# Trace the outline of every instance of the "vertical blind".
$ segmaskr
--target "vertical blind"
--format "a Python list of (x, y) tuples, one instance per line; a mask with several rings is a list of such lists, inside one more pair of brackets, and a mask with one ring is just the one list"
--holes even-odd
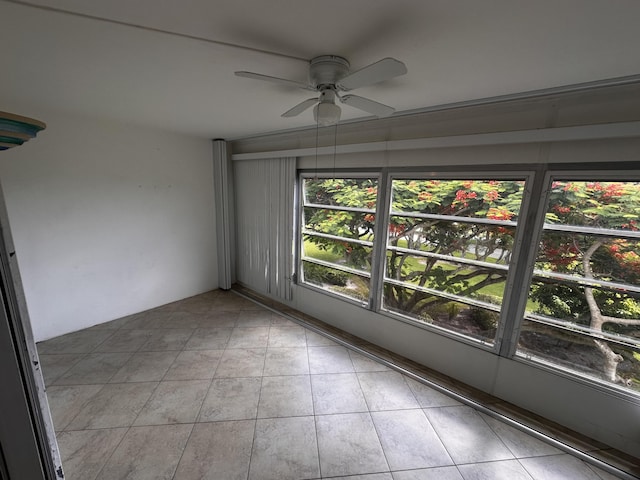
[(237, 278), (239, 282), (257, 291), (285, 300), (291, 300), (291, 286), (293, 267), (293, 230), (295, 177), (296, 159), (292, 157), (261, 160), (234, 161), (234, 170), (236, 197), (237, 265)]

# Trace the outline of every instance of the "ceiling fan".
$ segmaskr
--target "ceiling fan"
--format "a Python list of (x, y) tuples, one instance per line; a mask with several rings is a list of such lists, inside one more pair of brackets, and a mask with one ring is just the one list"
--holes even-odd
[(235, 75), (318, 92), (320, 96), (305, 100), (282, 114), (281, 117), (295, 117), (314, 105), (314, 120), (321, 126), (334, 125), (340, 120), (341, 110), (335, 102), (336, 98), (342, 103), (359, 109), (379, 117), (389, 116), (394, 112), (394, 108), (366, 98), (350, 94), (344, 95), (340, 94), (357, 88), (374, 84), (408, 73), (405, 64), (398, 60), (388, 57), (353, 72), (349, 72), (350, 63), (344, 58), (332, 55), (324, 55), (310, 59), (309, 76), (309, 84), (246, 71), (236, 71)]

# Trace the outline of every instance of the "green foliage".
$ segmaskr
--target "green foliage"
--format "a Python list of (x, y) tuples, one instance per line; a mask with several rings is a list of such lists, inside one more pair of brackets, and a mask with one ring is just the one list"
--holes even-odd
[[(500, 304), (507, 274), (491, 266), (510, 264), (515, 232), (513, 224), (518, 219), (525, 183), (515, 180), (395, 180), (392, 184), (391, 212), (386, 241), (389, 246), (435, 254), (430, 258), (388, 248), (386, 256), (386, 276), (419, 287)], [(582, 232), (545, 230), (539, 245), (535, 268), (544, 271), (631, 285), (640, 284), (640, 241), (623, 238), (615, 234), (616, 230), (636, 231), (640, 230), (640, 183), (636, 182), (555, 182), (551, 185), (546, 223), (608, 230), (609, 235), (595, 235)], [(344, 211), (309, 207), (305, 209), (305, 228), (350, 239), (373, 241), (377, 195), (376, 179), (322, 179), (305, 181), (306, 202), (312, 204), (363, 209), (359, 211)], [(428, 322), (466, 318), (486, 332), (494, 331), (498, 321), (497, 313), (476, 309), (463, 315), (458, 310), (462, 305), (441, 296), (387, 283), (382, 287), (386, 307)], [(531, 287), (527, 310), (589, 327), (592, 323), (592, 310), (586, 300), (584, 285), (579, 282), (546, 279), (535, 281)], [(313, 245), (316, 251), (330, 254), (335, 262), (368, 270), (371, 264), (371, 249), (350, 241), (337, 241), (310, 235), (305, 238), (305, 245)], [(640, 298), (622, 289), (593, 288), (593, 295), (600, 313), (612, 319), (640, 319)], [(638, 337), (638, 327), (609, 321), (602, 328), (608, 332)], [(360, 289), (346, 281), (340, 288), (344, 293), (354, 297), (368, 295), (368, 286)], [(446, 259), (474, 259), (485, 264), (467, 265)], [(482, 219), (494, 220), (494, 224), (483, 224)], [(638, 354), (628, 359), (635, 365)], [(480, 219), (476, 223), (457, 219)], [(640, 378), (640, 371), (629, 374)], [(319, 279), (325, 283), (331, 283), (327, 278)], [(410, 216), (417, 213), (425, 216)]]
[(348, 278), (348, 274), (337, 270), (332, 270), (320, 265), (308, 262), (305, 262), (304, 267), (304, 277), (306, 281), (319, 285), (327, 284), (341, 286), (347, 285)]
[(471, 310), (470, 316), (472, 321), (474, 321), (482, 330), (489, 331), (493, 330), (497, 327), (500, 315), (496, 312), (491, 311), (479, 308), (476, 308)]
[[(397, 180), (393, 182), (392, 215), (389, 230), (389, 244), (416, 250), (426, 251), (446, 257), (470, 258), (488, 263), (509, 264), (513, 241), (514, 229), (508, 222), (517, 220), (522, 198), (523, 183), (519, 181), (463, 180)], [(387, 257), (387, 275), (399, 280), (463, 296), (476, 297), (483, 289), (495, 284), (504, 283), (505, 276), (491, 267), (464, 265), (438, 260), (433, 258), (421, 259), (419, 267), (411, 259), (420, 258), (393, 251)], [(415, 290), (410, 296), (403, 287), (394, 287), (387, 292), (386, 302), (394, 307), (417, 316), (445, 299)], [(457, 222), (452, 218), (419, 218), (403, 215), (404, 212), (460, 217), (491, 219), (506, 223), (494, 225), (478, 223)]]
[[(305, 228), (318, 232), (359, 240), (373, 241), (377, 188), (377, 181), (370, 179), (305, 179), (305, 192), (306, 202), (319, 205), (349, 207), (370, 210), (370, 212), (359, 212), (312, 208), (305, 208)], [(347, 265), (359, 268), (370, 266), (370, 249), (359, 244), (346, 241), (342, 242), (309, 235), (305, 237), (305, 242), (315, 243), (321, 249), (343, 257)]]
[[(562, 232), (549, 232), (543, 236), (536, 265), (538, 269), (632, 285), (640, 284), (640, 269), (639, 242), (612, 236), (604, 237), (578, 233)], [(549, 223), (618, 230), (637, 231), (640, 226), (640, 184), (631, 182), (554, 182), (551, 189), (549, 207), (545, 219)], [(574, 319), (579, 322), (590, 324), (590, 311), (584, 295), (584, 288), (556, 283), (548, 284), (537, 283), (532, 286), (531, 296), (539, 303), (537, 312), (568, 320)], [(622, 319), (640, 317), (640, 301), (622, 292), (595, 288), (594, 294), (598, 307), (604, 315)], [(607, 323), (606, 329), (621, 331), (630, 330)]]
[[(522, 199), (523, 181), (461, 180), (394, 180), (392, 194), (392, 213), (388, 234), (388, 243), (394, 246), (430, 252), (447, 257), (463, 257), (491, 263), (509, 264), (513, 242), (514, 228), (506, 223), (499, 225), (484, 225), (441, 219), (409, 217), (402, 212), (409, 212), (510, 221), (517, 220)], [(605, 228), (618, 228), (636, 230), (640, 221), (640, 185), (629, 182), (553, 182), (546, 222)], [(306, 229), (356, 239), (373, 240), (377, 186), (375, 179), (321, 179), (305, 181), (305, 192), (308, 202), (323, 205), (353, 207), (367, 209), (367, 213), (324, 209), (310, 209), (306, 214)], [(489, 268), (466, 266), (392, 251), (387, 254), (387, 276), (406, 282), (464, 296), (476, 297), (494, 285), (504, 284), (504, 276)], [(537, 268), (580, 276), (584, 275), (582, 263), (583, 254), (594, 240), (593, 236), (550, 232), (542, 240)], [(640, 281), (640, 260), (638, 243), (624, 240), (608, 240), (591, 258), (595, 278), (636, 284)], [(556, 317), (584, 322), (589, 312), (581, 288), (556, 283), (534, 284), (531, 294), (539, 312)], [(370, 268), (370, 249), (354, 243), (309, 236), (305, 240), (323, 250), (340, 257), (342, 263), (359, 268)], [(393, 307), (418, 316), (430, 303), (442, 301), (418, 291), (409, 292), (400, 286), (386, 289), (385, 301)], [(631, 319), (640, 308), (636, 300), (600, 291), (604, 314)]]

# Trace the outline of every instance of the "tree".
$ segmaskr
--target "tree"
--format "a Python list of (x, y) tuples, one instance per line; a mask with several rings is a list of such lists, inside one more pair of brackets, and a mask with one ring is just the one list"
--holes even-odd
[[(612, 233), (608, 235), (600, 235), (595, 232), (606, 230), (638, 231), (640, 220), (640, 184), (629, 182), (554, 182), (551, 187), (549, 206), (546, 220), (550, 223), (594, 228), (594, 234), (575, 232), (545, 234), (541, 241), (537, 266), (542, 269), (580, 277), (590, 280), (608, 281), (623, 285), (638, 285), (640, 281), (640, 259), (637, 241), (621, 238)], [(640, 322), (640, 300), (619, 289), (595, 288), (589, 285), (538, 282), (533, 285), (531, 296), (539, 305), (538, 312), (558, 318), (569, 319), (575, 323), (587, 326), (596, 335), (591, 341), (603, 357), (603, 376), (610, 382), (631, 385), (631, 380), (618, 374), (618, 366), (623, 360), (623, 355), (615, 352), (609, 344), (598, 334), (609, 333), (638, 338)]]
[[(508, 222), (516, 220), (522, 196), (522, 182), (512, 181), (409, 180), (394, 182), (392, 206), (395, 212), (418, 212), (423, 214), (445, 216), (424, 218), (399, 215), (392, 216), (389, 227), (389, 245), (435, 254), (419, 262), (411, 261), (412, 256), (403, 251), (392, 250), (387, 257), (387, 276), (402, 281), (461, 296), (478, 297), (485, 288), (505, 281), (505, 272), (492, 268), (491, 264), (508, 264), (511, 257), (514, 229)], [(385, 286), (385, 303), (390, 307), (418, 316), (427, 315), (441, 304), (449, 302), (447, 298), (391, 284)], [(457, 221), (450, 217), (463, 217), (504, 221), (505, 225), (495, 225)], [(442, 262), (443, 257), (469, 258), (484, 262), (486, 266)], [(485, 294), (484, 299), (491, 301)]]
[[(517, 219), (522, 198), (523, 181), (459, 180), (393, 180), (392, 213), (388, 227), (386, 274), (388, 278), (424, 288), (410, 288), (389, 282), (384, 285), (384, 306), (429, 321), (438, 321), (443, 306), (453, 301), (437, 292), (500, 304), (507, 271), (498, 267), (509, 264)], [(595, 229), (586, 233), (577, 229), (545, 231), (539, 246), (536, 270), (626, 285), (638, 285), (640, 278), (639, 242), (615, 234), (617, 230), (636, 231), (640, 225), (640, 184), (629, 182), (553, 182), (546, 222), (559, 225), (579, 226)], [(640, 301), (629, 293), (613, 288), (602, 288), (542, 276), (535, 279), (530, 292), (532, 312), (586, 327), (593, 335), (581, 337), (585, 344), (593, 344), (602, 357), (602, 374), (608, 381), (629, 384), (617, 371), (622, 358), (602, 337), (604, 332), (637, 338), (640, 321)], [(371, 180), (328, 179), (307, 183), (307, 195), (315, 203), (375, 209), (377, 187)], [(375, 221), (373, 213), (315, 209), (305, 213), (307, 226), (317, 231), (358, 239), (372, 239)], [(362, 267), (371, 262), (370, 249), (357, 244), (309, 236), (305, 240), (339, 256), (346, 265)], [(554, 337), (562, 337), (562, 330), (531, 322), (532, 328)], [(459, 302), (461, 309), (467, 312), (468, 325), (478, 320), (472, 313), (481, 311)], [(429, 252), (428, 256), (415, 255), (412, 251)], [(607, 229), (608, 235), (594, 234)], [(490, 319), (494, 327), (497, 315)]]

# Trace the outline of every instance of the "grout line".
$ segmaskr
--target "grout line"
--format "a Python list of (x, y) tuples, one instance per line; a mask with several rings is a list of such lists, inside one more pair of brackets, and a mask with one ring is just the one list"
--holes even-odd
[(309, 347), (307, 334), (307, 330), (304, 331), (305, 341), (305, 346), (307, 362), (308, 372), (307, 376), (309, 381), (311, 397), (312, 409), (314, 425), (314, 429), (316, 442), (316, 447), (318, 467), (318, 473), (322, 479), (322, 468), (320, 450), (319, 443), (317, 422), (319, 416), (316, 411), (315, 398), (312, 378), (311, 375), (311, 371), (309, 355)]
[(194, 430), (195, 430), (196, 423), (195, 422), (191, 424), (191, 429), (185, 443), (179, 458), (175, 465), (175, 469), (171, 478), (174, 479), (177, 472), (180, 464), (188, 445)]
[(334, 341), (345, 347), (363, 355), (384, 365), (459, 401), (464, 404), (530, 435), (580, 459), (624, 480), (638, 480), (636, 477), (586, 453), (559, 440), (555, 439), (524, 424), (491, 409), (476, 401), (457, 393), (394, 363), (380, 357), (348, 342), (290, 313), (282, 311), (267, 305), (245, 293), (232, 289), (233, 293), (267, 309), (273, 312), (286, 317), (310, 330)]

